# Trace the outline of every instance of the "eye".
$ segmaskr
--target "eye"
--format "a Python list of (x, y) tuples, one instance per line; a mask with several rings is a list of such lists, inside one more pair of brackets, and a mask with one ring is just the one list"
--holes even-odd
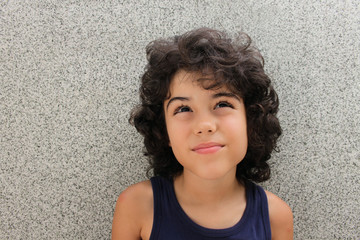
[(190, 107), (183, 105), (179, 106), (179, 107), (175, 109), (174, 114), (175, 115), (179, 113), (187, 112), (191, 112), (191, 111)]
[(226, 101), (221, 101), (216, 104), (215, 109), (217, 108), (221, 108), (228, 107), (233, 108), (233, 105)]

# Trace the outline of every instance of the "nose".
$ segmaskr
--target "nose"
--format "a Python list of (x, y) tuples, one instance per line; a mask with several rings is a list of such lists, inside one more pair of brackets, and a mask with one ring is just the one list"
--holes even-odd
[(215, 119), (208, 115), (198, 119), (198, 120), (195, 124), (194, 130), (194, 134), (198, 135), (213, 134), (217, 129), (217, 125)]

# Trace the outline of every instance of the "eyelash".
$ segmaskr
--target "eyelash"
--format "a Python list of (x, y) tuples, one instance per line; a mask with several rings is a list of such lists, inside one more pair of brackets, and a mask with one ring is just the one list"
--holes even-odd
[[(187, 112), (191, 111), (190, 107), (186, 105), (182, 105), (178, 107), (177, 107), (174, 112), (174, 116), (175, 115), (179, 113), (183, 113), (182, 112), (181, 110), (185, 108), (189, 109), (190, 110), (185, 112)], [(234, 108), (234, 106), (230, 103), (227, 101), (220, 101), (215, 104), (215, 108), (214, 109), (218, 108), (218, 105), (223, 104), (227, 105), (223, 107), (227, 107)]]
[(181, 105), (175, 109), (174, 114), (175, 115), (182, 112), (180, 111), (185, 108), (186, 108), (190, 109), (191, 108), (185, 105)]
[(226, 107), (234, 108), (234, 106), (230, 103), (227, 101), (220, 101), (215, 105), (218, 106), (220, 104), (226, 104)]

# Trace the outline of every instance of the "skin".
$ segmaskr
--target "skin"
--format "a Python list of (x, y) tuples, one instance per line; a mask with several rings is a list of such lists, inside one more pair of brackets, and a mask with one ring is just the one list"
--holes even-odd
[[(180, 69), (174, 76), (169, 89), (170, 97), (164, 101), (165, 120), (171, 146), (175, 156), (184, 169), (181, 175), (174, 179), (175, 194), (182, 208), (193, 221), (202, 226), (214, 229), (221, 229), (233, 226), (241, 219), (246, 206), (245, 188), (236, 178), (236, 166), (245, 156), (247, 147), (246, 114), (243, 99), (233, 94), (225, 87), (214, 90), (206, 90), (195, 81), (202, 76), (198, 73), (190, 73)], [(152, 189), (150, 180), (133, 185), (120, 194), (115, 209), (113, 224), (112, 239), (149, 239), (153, 222), (153, 200)], [(268, 199), (272, 239), (293, 239), (293, 217), (290, 207), (283, 201), (275, 195), (266, 191)]]

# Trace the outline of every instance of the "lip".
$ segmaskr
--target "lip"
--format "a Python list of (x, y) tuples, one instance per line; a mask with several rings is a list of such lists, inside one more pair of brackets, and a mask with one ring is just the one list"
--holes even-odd
[(224, 145), (214, 142), (210, 142), (208, 143), (202, 143), (194, 147), (192, 150), (193, 151), (199, 154), (209, 154), (214, 153), (220, 150)]

